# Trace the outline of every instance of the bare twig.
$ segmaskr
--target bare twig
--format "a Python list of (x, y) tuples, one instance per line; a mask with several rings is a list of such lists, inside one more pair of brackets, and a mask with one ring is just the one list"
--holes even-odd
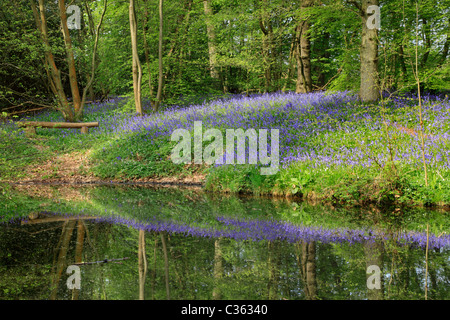
[(129, 259), (128, 257), (124, 257), (126, 258), (110, 259), (106, 259), (98, 261), (90, 262), (86, 262), (76, 263), (72, 265), (79, 265), (77, 266), (84, 265), (89, 265), (94, 264), (107, 263), (112, 262), (117, 263), (121, 263), (115, 261), (121, 261)]

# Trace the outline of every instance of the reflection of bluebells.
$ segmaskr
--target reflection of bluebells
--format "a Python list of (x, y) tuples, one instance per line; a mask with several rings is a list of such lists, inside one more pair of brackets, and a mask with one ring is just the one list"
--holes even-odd
[[(138, 221), (120, 217), (108, 217), (99, 219), (110, 222), (124, 224), (137, 229), (142, 229), (151, 232), (158, 232), (165, 231), (171, 233), (183, 234), (190, 236), (216, 238), (220, 237), (229, 238), (236, 240), (249, 240), (258, 241), (265, 240), (272, 241), (276, 240), (287, 241), (293, 243), (301, 241), (309, 242), (314, 241), (318, 241), (324, 243), (360, 243), (364, 241), (389, 240), (392, 238), (387, 234), (382, 234), (369, 230), (357, 230), (345, 228), (333, 229), (327, 229), (320, 227), (309, 227), (301, 225), (295, 225), (280, 221), (270, 220), (240, 220), (231, 218), (217, 217), (217, 221), (221, 224), (221, 228), (192, 226), (191, 225), (170, 221), (163, 221), (153, 218), (146, 221)], [(425, 248), (427, 238), (425, 233), (414, 233), (410, 232), (401, 235), (397, 240), (399, 244), (410, 244)], [(429, 235), (429, 248), (440, 248), (446, 246), (450, 246), (450, 236), (445, 236), (437, 237), (434, 235)]]
[[(351, 243), (349, 244), (361, 243), (365, 241), (390, 241), (394, 240), (400, 245), (410, 245), (425, 248), (427, 243), (427, 235), (423, 232), (406, 232), (401, 234), (395, 239), (389, 234), (369, 229), (353, 229), (345, 228), (327, 229), (320, 227), (312, 227), (301, 225), (296, 225), (281, 221), (272, 220), (242, 219), (238, 219), (226, 217), (217, 217), (214, 226), (206, 224), (202, 226), (175, 221), (161, 220), (156, 217), (140, 220), (136, 220), (115, 215), (96, 217), (95, 222), (103, 222), (127, 225), (132, 228), (144, 230), (150, 232), (165, 232), (197, 237), (217, 238), (222, 237), (236, 240), (271, 241), (286, 241), (291, 243), (295, 243), (301, 241), (307, 242), (318, 241), (324, 243)], [(439, 249), (445, 247), (450, 247), (450, 235), (445, 235), (437, 236), (433, 234), (429, 234), (428, 244), (430, 249)], [(74, 217), (74, 215), (62, 215), (67, 217)], [(60, 215), (62, 214), (49, 213), (45, 213), (48, 214)]]

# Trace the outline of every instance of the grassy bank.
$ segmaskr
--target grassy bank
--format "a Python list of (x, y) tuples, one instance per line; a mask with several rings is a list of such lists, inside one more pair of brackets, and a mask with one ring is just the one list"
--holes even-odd
[[(36, 137), (28, 138), (12, 123), (2, 125), (0, 144), (2, 155), (0, 159), (1, 180), (28, 180), (26, 168), (37, 167), (44, 161), (52, 161), (57, 155), (83, 153), (87, 161), (77, 168), (77, 174), (91, 179), (120, 181), (170, 178), (177, 179), (199, 175), (204, 181), (206, 190), (217, 192), (265, 194), (297, 197), (350, 205), (381, 204), (450, 205), (450, 104), (447, 97), (424, 96), (424, 125), (425, 143), (422, 155), (417, 100), (411, 95), (386, 99), (377, 104), (361, 104), (356, 96), (347, 92), (331, 93), (318, 92), (309, 94), (282, 93), (230, 97), (192, 106), (166, 107), (162, 112), (138, 117), (129, 112), (125, 100), (119, 98), (106, 103), (88, 105), (85, 114), (85, 121), (100, 121), (100, 127), (91, 129), (89, 135), (80, 135), (79, 130), (39, 129)], [(202, 121), (203, 133), (210, 128), (219, 129), (225, 137), (226, 129), (278, 129), (280, 134), (279, 171), (273, 175), (260, 175), (261, 164), (217, 165), (176, 164), (171, 161), (171, 153), (177, 142), (169, 141), (173, 130), (183, 128), (189, 130), (193, 136), (194, 121)], [(43, 180), (68, 178), (60, 174), (63, 160), (46, 168), (46, 173), (40, 176)], [(61, 116), (53, 111), (34, 116), (32, 120), (61, 121)], [(428, 176), (425, 180), (424, 158)], [(64, 161), (71, 162), (67, 155)], [(210, 143), (203, 142), (203, 148)]]

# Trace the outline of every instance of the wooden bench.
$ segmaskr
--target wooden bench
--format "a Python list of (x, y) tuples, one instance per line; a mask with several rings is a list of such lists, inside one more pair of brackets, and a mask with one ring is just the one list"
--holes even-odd
[(36, 134), (36, 127), (49, 128), (81, 128), (81, 134), (88, 134), (89, 127), (98, 127), (100, 123), (96, 122), (82, 122), (78, 123), (72, 122), (48, 122), (30, 121), (26, 122), (19, 121), (15, 123), (20, 127), (24, 127), (27, 135), (32, 135)]

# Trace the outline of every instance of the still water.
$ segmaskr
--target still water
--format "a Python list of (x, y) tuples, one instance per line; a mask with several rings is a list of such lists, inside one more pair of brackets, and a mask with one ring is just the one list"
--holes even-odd
[(450, 300), (450, 256), (449, 213), (418, 209), (406, 211), (399, 208), (349, 210), (282, 200), (205, 194), (197, 190), (183, 190), (129, 186), (60, 187), (43, 186), (27, 189), (28, 195), (1, 213), (0, 234), (0, 299), (125, 300), (199, 300), (229, 299), (260, 300), (302, 300), (309, 299), (342, 300), (384, 299), (388, 300), (413, 299)]

